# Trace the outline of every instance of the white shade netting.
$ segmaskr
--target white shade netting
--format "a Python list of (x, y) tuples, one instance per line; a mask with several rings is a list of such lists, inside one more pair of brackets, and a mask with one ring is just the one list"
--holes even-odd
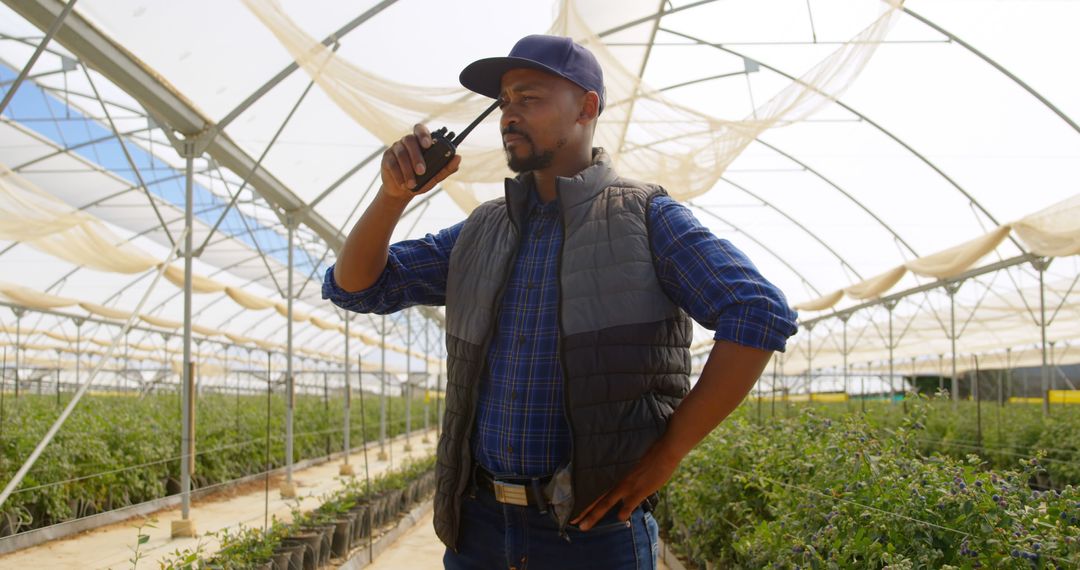
[[(782, 287), (805, 321), (971, 271), (1024, 253), (1062, 258), (1080, 253), (1080, 198), (1060, 169), (1038, 167), (1075, 161), (1075, 147), (1059, 144), (1061, 157), (1035, 148), (1057, 119), (993, 68), (911, 17), (906, 7), (941, 21), (1075, 116), (1074, 100), (1037, 66), (1021, 68), (1015, 45), (996, 46), (959, 2), (878, 2), (824, 6), (782, 2), (766, 19), (752, 2), (671, 3), (658, 7), (669, 14), (653, 22), (657, 2), (550, 2), (497, 41), (474, 37), (475, 49), (447, 45), (438, 64), (450, 71), (431, 81), (394, 54), (370, 50), (410, 7), (400, 4), (383, 11), (335, 43), (318, 39), (376, 3), (350, 6), (250, 0), (223, 5), (196, 4), (210, 18), (178, 18), (179, 7), (83, 0), (75, 9), (161, 77), (163, 84), (212, 120), (220, 120), (290, 61), (303, 69), (274, 87), (223, 131), (255, 159), (310, 80), (317, 84), (262, 165), (308, 202), (365, 156), (410, 131), (413, 123), (465, 125), (490, 102), (459, 87), (451, 77), (472, 58), (505, 54), (509, 35), (546, 32), (570, 35), (597, 54), (606, 72), (608, 106), (599, 123), (597, 144), (612, 153), (622, 175), (661, 183), (722, 237), (730, 239)], [(22, 138), (7, 134), (6, 175), (0, 177), (0, 238), (18, 243), (9, 259), (27, 260), (29, 248), (56, 262), (48, 278), (5, 273), (2, 302), (110, 322), (83, 326), (83, 335), (112, 330), (130, 317), (138, 295), (165, 258), (162, 232), (139, 238), (155, 218), (144, 196), (130, 192), (114, 206), (106, 197), (118, 187), (71, 174), (77, 165), (109, 177), (88, 155), (65, 161), (64, 146), (12, 119)], [(274, 351), (285, 350), (283, 244), (215, 239), (196, 263), (191, 279), (196, 307), (192, 330), (205, 347), (219, 341)], [(959, 352), (993, 360), (1010, 348), (1018, 364), (1040, 339), (1030, 311), (1039, 293), (1030, 278), (984, 301), (958, 296)], [(463, 145), (463, 169), (394, 238), (414, 237), (452, 223), (480, 202), (501, 193), (501, 179), (510, 174), (489, 120)], [(296, 273), (307, 296), (294, 302), (294, 349), (312, 358), (342, 350), (345, 331), (339, 316), (318, 299), (318, 282), (333, 252), (320, 267)], [(902, 302), (893, 315), (899, 340), (894, 356), (930, 370), (949, 346), (942, 294), (932, 309)], [(183, 269), (174, 259), (143, 315), (133, 339), (177, 354)], [(840, 365), (839, 322), (799, 332), (785, 358), (787, 371)], [(1067, 263), (1052, 263), (1049, 340), (1057, 361), (1068, 360), (1073, 306)], [(360, 194), (377, 169), (371, 164), (314, 210), (345, 230), (366, 203)], [(884, 310), (850, 320), (853, 348), (847, 360), (884, 366)], [(973, 140), (987, 135), (958, 120), (968, 105), (982, 118), (987, 108), (1017, 111), (1029, 103), (1039, 110), (1000, 117), (1019, 146), (988, 150)], [(266, 208), (248, 184), (236, 207), (265, 223), (247, 230), (284, 235), (277, 208)], [(119, 117), (140, 104), (89, 67), (102, 92), (127, 106), (109, 106), (123, 129), (145, 128), (145, 116)], [(356, 318), (348, 331), (355, 350), (369, 355), (383, 343), (376, 320)], [(227, 200), (248, 172), (227, 172), (225, 186), (206, 168), (195, 177)], [(158, 134), (128, 138), (130, 148), (154, 146), (178, 174), (183, 164)], [(23, 317), (22, 342), (34, 353), (49, 326), (37, 316)], [(158, 199), (174, 238), (178, 234), (177, 202)], [(406, 354), (400, 323), (386, 332), (391, 353)], [(991, 166), (1014, 164), (1032, 180), (1023, 186)], [(58, 316), (53, 333), (75, 344), (76, 326)], [(839, 193), (849, 194), (882, 220), (879, 228)], [(100, 120), (101, 105), (79, 99), (78, 107)], [(984, 7), (999, 23), (1012, 2)], [(304, 244), (317, 260), (324, 249), (308, 235)], [(254, 256), (243, 272), (231, 263), (242, 253)], [(813, 41), (806, 21), (809, 11), (820, 17)], [(695, 351), (708, 349), (708, 334), (699, 330)], [(1005, 97), (985, 89), (1002, 85), (1017, 92)], [(59, 94), (60, 76), (40, 79)], [(204, 235), (211, 220), (196, 220), (197, 237)], [(856, 337), (871, 319), (881, 328)], [(910, 190), (915, 207), (897, 207)], [(937, 170), (911, 157), (918, 149)], [(83, 184), (103, 188), (82, 198)], [(735, 78), (696, 83), (710, 75)], [(15, 331), (10, 313), (3, 324)]]
[[(606, 46), (589, 24), (591, 10), (607, 9), (584, 2), (565, 0), (547, 33), (572, 37), (595, 54), (604, 69), (607, 105), (598, 124), (595, 144), (608, 150), (622, 176), (658, 182), (678, 199), (687, 200), (712, 189), (730, 163), (763, 131), (803, 120), (841, 93), (856, 79), (890, 29), (900, 3), (882, 2), (882, 13), (858, 34), (754, 111), (751, 117), (735, 119), (716, 118), (678, 104), (643, 83), (637, 70), (628, 69)], [(301, 29), (275, 0), (245, 0), (245, 4), (274, 34), (310, 76), (344, 112), (387, 145), (411, 131), (413, 123), (441, 120), (464, 122), (477, 115), (492, 102), (459, 87), (425, 88), (393, 82), (347, 61)], [(468, 142), (461, 147), (465, 167), (443, 186), (466, 213), (485, 199), (474, 185), (500, 182), (507, 174), (502, 149), (477, 147)], [(626, 136), (630, 128), (644, 129), (652, 142), (627, 149)]]

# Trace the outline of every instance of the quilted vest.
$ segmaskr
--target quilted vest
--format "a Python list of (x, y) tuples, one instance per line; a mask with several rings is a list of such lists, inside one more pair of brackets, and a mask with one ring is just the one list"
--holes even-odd
[[(564, 231), (559, 263), (559, 295), (560, 361), (563, 373), (565, 412), (571, 435), (572, 453), (568, 463), (557, 471), (545, 490), (560, 528), (621, 479), (664, 432), (672, 412), (689, 390), (691, 319), (663, 292), (654, 270), (647, 223), (651, 199), (665, 193), (662, 188), (616, 177), (603, 150), (594, 149), (594, 163), (573, 178), (559, 178), (556, 185)], [(457, 548), (462, 500), (466, 492), (473, 462), (469, 442), (474, 423), (480, 385), (505, 286), (516, 257), (531, 190), (523, 175), (506, 181), (505, 197), (482, 204), (468, 216), (450, 256), (446, 300), (448, 372), (443, 430), (437, 446), (436, 486), (434, 524), (437, 536), (450, 548)]]

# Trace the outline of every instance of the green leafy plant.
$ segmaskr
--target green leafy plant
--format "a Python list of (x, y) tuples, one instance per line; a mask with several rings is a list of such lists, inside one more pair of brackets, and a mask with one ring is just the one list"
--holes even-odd
[(130, 548), (134, 554), (129, 560), (133, 570), (137, 567), (138, 562), (143, 558), (142, 551), (142, 546), (146, 544), (150, 539), (150, 535), (145, 533), (143, 529), (152, 529), (156, 528), (157, 519), (151, 518), (149, 519), (143, 519), (136, 528), (137, 532), (137, 538), (135, 546)]
[[(18, 488), (0, 509), (0, 537), (167, 496), (179, 491), (180, 453), (179, 442), (180, 408), (177, 394), (162, 393), (143, 397), (87, 394)], [(198, 395), (196, 418), (196, 467), (191, 479), (195, 490), (265, 470), (267, 402), (264, 396), (207, 393)], [(6, 403), (5, 424), (18, 429), (5, 429), (0, 440), (0, 479), (10, 479), (61, 411), (54, 397), (25, 394)], [(296, 396), (294, 461), (339, 452), (343, 444), (343, 399), (303, 395)], [(271, 401), (270, 456), (271, 469), (284, 465), (284, 399), (276, 394)], [(369, 406), (363, 419), (358, 405), (351, 408), (351, 443), (361, 445), (363, 432), (372, 440), (378, 435), (379, 407)], [(404, 399), (390, 398), (388, 437), (404, 432)], [(422, 418), (414, 418), (414, 426), (422, 425)]]
[(1042, 454), (1023, 460), (1014, 457), (1010, 468), (997, 469), (979, 454), (924, 453), (922, 442), (937, 410), (935, 402), (910, 401), (910, 413), (880, 421), (882, 416), (805, 407), (759, 421), (752, 406), (746, 406), (726, 421), (685, 459), (665, 490), (658, 517), (672, 546), (689, 560), (733, 568), (791, 567), (814, 568), (944, 568), (1042, 568), (1067, 567), (1080, 558), (1080, 490), (1068, 484), (1046, 492), (1028, 487), (1044, 467)]

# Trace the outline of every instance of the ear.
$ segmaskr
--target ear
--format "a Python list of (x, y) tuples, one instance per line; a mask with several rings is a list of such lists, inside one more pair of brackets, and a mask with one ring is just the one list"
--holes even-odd
[(594, 91), (586, 91), (582, 97), (580, 110), (576, 121), (581, 124), (585, 124), (596, 119), (599, 114), (599, 95)]

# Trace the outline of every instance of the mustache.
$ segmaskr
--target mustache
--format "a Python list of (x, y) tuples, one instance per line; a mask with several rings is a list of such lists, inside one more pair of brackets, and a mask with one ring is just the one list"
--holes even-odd
[(503, 136), (510, 134), (518, 135), (524, 138), (527, 142), (532, 143), (531, 137), (526, 133), (514, 125), (512, 124), (500, 130)]

